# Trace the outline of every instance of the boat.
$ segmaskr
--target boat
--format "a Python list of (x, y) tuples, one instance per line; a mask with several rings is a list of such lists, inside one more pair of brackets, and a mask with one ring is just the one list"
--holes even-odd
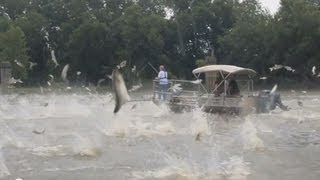
[[(260, 108), (259, 102), (261, 101), (261, 96), (254, 92), (253, 79), (257, 73), (252, 69), (240, 67), (232, 65), (209, 65), (200, 67), (193, 70), (192, 73), (196, 80), (181, 80), (169, 79), (169, 87), (167, 92), (159, 92), (159, 80), (155, 79), (153, 82), (153, 90), (152, 101), (156, 104), (167, 104), (173, 112), (179, 112), (188, 111), (199, 108), (204, 111), (210, 113), (221, 113), (236, 114), (252, 112)], [(236, 83), (238, 90), (236, 93), (231, 93), (229, 85), (232, 80)], [(165, 93), (167, 99), (159, 99), (161, 93)]]

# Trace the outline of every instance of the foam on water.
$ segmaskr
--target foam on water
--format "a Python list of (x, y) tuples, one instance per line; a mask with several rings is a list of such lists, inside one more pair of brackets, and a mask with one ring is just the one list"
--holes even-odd
[(177, 179), (195, 179), (201, 176), (201, 172), (198, 165), (191, 161), (193, 160), (180, 157), (179, 156), (175, 154), (171, 154), (165, 150), (165, 149), (155, 138), (154, 142), (154, 145), (157, 146), (158, 151), (154, 153), (157, 153), (159, 157), (163, 158), (167, 165), (167, 166), (160, 168), (159, 168), (152, 170), (138, 171), (134, 171), (133, 170), (132, 175), (134, 179), (147, 179), (145, 178), (169, 179), (174, 177)]
[[(215, 144), (210, 148), (209, 148), (207, 153), (193, 151), (191, 147), (187, 144), (183, 144), (176, 151), (168, 149), (167, 145), (161, 144), (157, 139), (153, 138), (153, 145), (156, 147), (157, 151), (155, 151), (159, 158), (163, 159), (166, 165), (162, 167), (151, 170), (135, 171), (132, 172), (132, 177), (135, 179), (184, 179), (189, 180), (208, 179), (206, 180), (230, 179), (245, 180), (250, 173), (249, 163), (245, 162), (242, 156), (232, 156), (229, 158), (225, 159), (220, 156), (219, 153), (224, 150), (222, 145)], [(204, 159), (198, 157), (204, 156)]]
[(247, 179), (247, 176), (251, 174), (250, 172), (249, 163), (245, 162), (243, 159), (243, 157), (233, 156), (229, 158), (230, 159), (221, 163), (223, 168), (223, 175), (226, 179), (235, 180), (243, 180)]
[(208, 180), (218, 180), (222, 179), (239, 180), (245, 180), (250, 173), (249, 163), (244, 162), (243, 157), (233, 156), (226, 160), (219, 162), (219, 158), (213, 155), (208, 157), (205, 162), (200, 163), (195, 161), (192, 157), (187, 158), (183, 158), (173, 154), (168, 153), (162, 149), (162, 151), (158, 151), (161, 153), (161, 157), (164, 158), (167, 163), (165, 167), (152, 170), (138, 171), (133, 171), (131, 176), (135, 179), (174, 179), (197, 180), (201, 179)]
[[(141, 103), (136, 102), (132, 103), (128, 103), (124, 105), (119, 113), (115, 114), (110, 113), (105, 115), (109, 117), (107, 120), (103, 119), (104, 120), (99, 121), (98, 129), (103, 133), (108, 136), (125, 137), (153, 136), (154, 135), (163, 135), (163, 136), (176, 133), (176, 130), (172, 122), (165, 120), (169, 114), (167, 107), (163, 106), (159, 107), (150, 102)], [(132, 110), (132, 104), (134, 104), (136, 108)]]
[(66, 156), (68, 148), (62, 145), (57, 145), (55, 146), (39, 146), (26, 148), (26, 150), (32, 153), (32, 154), (44, 157), (59, 156)]
[(121, 118), (118, 116), (119, 117), (109, 120), (104, 126), (104, 128), (99, 128), (101, 132), (108, 136), (112, 136), (124, 138), (127, 137), (132, 137), (147, 136), (149, 137), (155, 135), (161, 135), (165, 136), (166, 135), (174, 134), (176, 133), (176, 129), (175, 128), (170, 121), (156, 122), (155, 121), (151, 122), (146, 121), (139, 118), (139, 119), (132, 118), (132, 119), (125, 118)]
[(96, 158), (101, 155), (101, 147), (100, 147), (92, 141), (89, 139), (85, 138), (78, 134), (75, 134), (76, 139), (77, 139), (72, 146), (73, 148), (73, 154), (75, 154), (77, 156), (91, 158)]
[(26, 96), (22, 95), (14, 96), (5, 96), (1, 98), (2, 101), (0, 111), (1, 118), (6, 119), (23, 119), (27, 120), (32, 119), (43, 118), (56, 117), (54, 118), (62, 117), (87, 116), (90, 114), (90, 110), (86, 105), (78, 102), (82, 100), (76, 96), (75, 97), (65, 96), (58, 96), (53, 94), (51, 95), (30, 95)]

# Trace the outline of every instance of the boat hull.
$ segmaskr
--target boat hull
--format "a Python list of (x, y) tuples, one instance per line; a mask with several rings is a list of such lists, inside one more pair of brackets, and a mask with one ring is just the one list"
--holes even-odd
[(189, 112), (192, 111), (196, 109), (201, 109), (203, 112), (217, 114), (236, 114), (236, 115), (241, 113), (243, 108), (241, 107), (230, 107), (224, 106), (226, 107), (220, 106), (209, 106), (196, 104), (190, 105), (192, 104), (185, 104), (181, 102), (164, 101), (154, 100), (153, 101), (156, 105), (165, 104), (167, 105), (172, 112), (177, 113)]

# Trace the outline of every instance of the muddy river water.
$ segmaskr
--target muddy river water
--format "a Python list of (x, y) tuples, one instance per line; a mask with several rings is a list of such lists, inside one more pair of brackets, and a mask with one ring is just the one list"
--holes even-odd
[[(199, 179), (216, 180), (224, 179), (237, 180), (262, 180), (279, 179), (298, 180), (302, 179), (315, 180), (320, 179), (320, 93), (288, 93), (283, 94), (283, 101), (290, 106), (291, 111), (284, 111), (276, 110), (267, 114), (251, 114), (243, 117), (207, 114), (197, 109), (191, 112), (176, 114), (172, 112), (165, 106), (157, 106), (150, 102), (141, 102), (127, 103), (117, 115), (113, 115), (114, 101), (111, 94), (61, 93), (53, 93), (41, 94), (34, 93), (26, 94), (16, 93), (0, 95), (0, 179), (30, 179), (34, 180), (53, 179), (73, 179), (77, 180), (94, 179), (132, 180), (171, 179), (195, 180)], [(302, 101), (302, 106), (298, 105), (297, 101)]]

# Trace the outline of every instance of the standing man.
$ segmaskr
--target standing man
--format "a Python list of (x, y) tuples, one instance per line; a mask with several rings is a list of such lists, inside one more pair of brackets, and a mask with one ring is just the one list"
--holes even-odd
[(238, 85), (233, 75), (230, 75), (228, 79), (227, 90), (227, 95), (235, 96), (239, 96), (240, 94), (240, 90)]
[(159, 100), (164, 100), (165, 102), (166, 98), (166, 95), (168, 87), (168, 75), (163, 65), (160, 65), (159, 70), (160, 70), (158, 74), (159, 84)]

